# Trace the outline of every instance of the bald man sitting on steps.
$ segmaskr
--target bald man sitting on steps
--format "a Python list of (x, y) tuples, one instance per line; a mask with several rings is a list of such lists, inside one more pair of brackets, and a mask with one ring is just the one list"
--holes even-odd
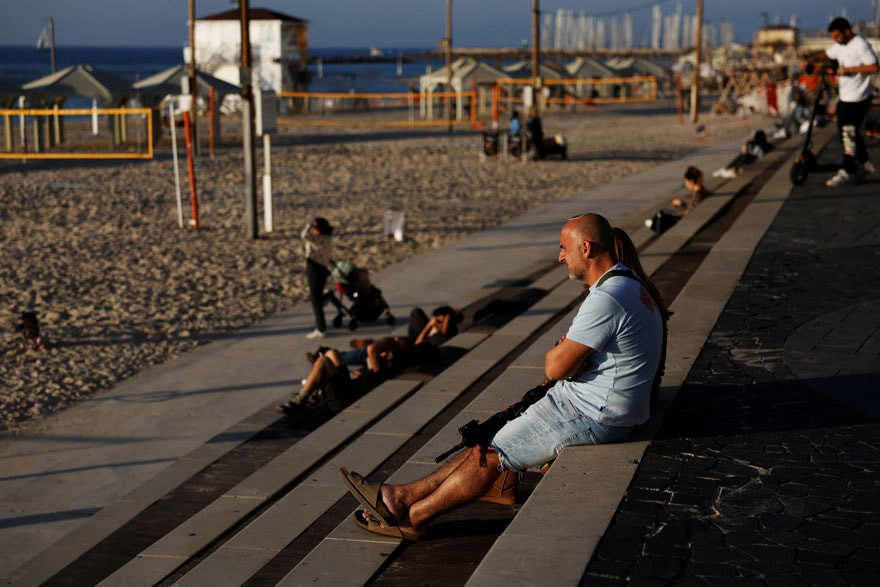
[(365, 509), (355, 512), (355, 524), (369, 532), (416, 541), (427, 531), (428, 521), (441, 514), (481, 498), (504, 472), (519, 472), (552, 461), (565, 446), (618, 442), (628, 437), (634, 428), (648, 420), (651, 387), (660, 362), (663, 329), (660, 309), (639, 279), (616, 259), (612, 229), (607, 220), (598, 214), (587, 214), (571, 218), (561, 229), (558, 261), (567, 265), (570, 278), (582, 282), (589, 290), (565, 336), (545, 354), (545, 376), (555, 383), (543, 397), (497, 431), (487, 443), (464, 450), (427, 477), (405, 484), (393, 485), (368, 482), (361, 475), (341, 468), (344, 483)]

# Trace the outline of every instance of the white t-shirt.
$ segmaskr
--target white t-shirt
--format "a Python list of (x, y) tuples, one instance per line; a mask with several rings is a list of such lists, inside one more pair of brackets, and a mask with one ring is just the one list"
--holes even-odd
[[(844, 45), (836, 43), (825, 50), (826, 55), (832, 59), (837, 60), (841, 67), (851, 67), (876, 63), (878, 59), (870, 44), (861, 35), (854, 35), (850, 41)], [(840, 101), (852, 103), (861, 102), (871, 97), (871, 76), (864, 74), (837, 76), (839, 88)]]
[[(659, 363), (662, 346), (663, 327), (660, 311), (640, 282), (627, 276), (615, 276), (609, 278), (598, 287), (594, 286), (580, 307), (565, 337), (597, 351), (590, 357), (587, 370), (572, 378), (557, 383), (553, 388), (555, 397), (567, 397), (575, 407), (598, 422), (613, 426), (635, 426), (646, 422), (650, 415), (650, 391)], [(619, 262), (612, 270), (628, 269)]]

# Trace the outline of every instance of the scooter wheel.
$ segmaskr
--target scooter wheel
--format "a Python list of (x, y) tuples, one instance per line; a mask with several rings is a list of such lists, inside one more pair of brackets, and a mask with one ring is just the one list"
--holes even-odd
[(802, 185), (806, 180), (809, 174), (809, 169), (807, 164), (805, 161), (797, 160), (792, 166), (790, 173), (790, 180), (795, 185)]

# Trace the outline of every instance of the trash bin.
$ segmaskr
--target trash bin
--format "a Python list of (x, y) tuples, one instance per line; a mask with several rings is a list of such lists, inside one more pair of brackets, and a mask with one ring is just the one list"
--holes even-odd
[(384, 236), (389, 238), (393, 237), (396, 241), (400, 242), (404, 240), (404, 235), (405, 213), (401, 206), (393, 206), (384, 212), (383, 219), (383, 232)]
[(492, 131), (482, 131), (482, 149), (481, 151), (483, 155), (493, 157), (498, 154), (499, 147), (498, 140), (499, 142), (498, 132), (494, 130)]

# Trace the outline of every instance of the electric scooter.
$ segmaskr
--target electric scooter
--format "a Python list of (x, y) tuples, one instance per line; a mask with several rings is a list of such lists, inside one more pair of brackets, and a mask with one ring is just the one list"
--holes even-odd
[[(816, 155), (812, 151), (812, 134), (820, 108), (823, 96), (830, 96), (830, 88), (827, 78), (827, 72), (836, 70), (836, 65), (832, 63), (833, 69), (823, 69), (819, 70), (820, 79), (816, 89), (816, 93), (812, 107), (807, 132), (802, 150), (790, 171), (791, 182), (795, 185), (801, 185), (805, 182), (811, 171), (818, 170)], [(805, 71), (808, 75), (813, 73), (813, 66), (809, 65)], [(822, 113), (826, 109), (822, 108)]]

